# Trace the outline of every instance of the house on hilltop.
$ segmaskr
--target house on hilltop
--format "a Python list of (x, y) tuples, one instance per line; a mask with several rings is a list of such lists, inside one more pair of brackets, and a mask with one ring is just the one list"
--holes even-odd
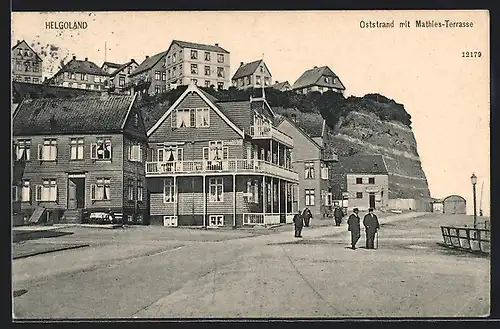
[(328, 66), (319, 67), (315, 66), (315, 67), (304, 72), (295, 82), (292, 87), (293, 90), (300, 94), (306, 94), (313, 91), (317, 91), (322, 93), (328, 91), (334, 91), (340, 93), (344, 92), (345, 88), (340, 79)]
[(133, 70), (131, 72), (128, 76), (128, 80), (122, 88), (125, 91), (129, 90), (131, 93), (140, 92), (138, 93), (156, 94), (164, 92), (167, 90), (167, 80), (165, 59), (167, 52), (163, 51), (152, 56), (146, 56), (144, 61)]
[(133, 71), (136, 70), (139, 65), (137, 63), (133, 58), (131, 60), (123, 64), (119, 64), (107, 62), (103, 63), (103, 68), (109, 75), (107, 88), (115, 91), (122, 92), (132, 93), (131, 89), (125, 89), (125, 87), (130, 81), (130, 76)]
[(272, 80), (272, 75), (265, 62), (261, 59), (248, 63), (241, 62), (239, 67), (235, 73), (232, 78), (232, 85), (238, 89), (257, 88), (265, 87), (269, 87)]
[(104, 91), (107, 87), (107, 81), (109, 74), (103, 70), (93, 62), (88, 60), (88, 58), (81, 60), (76, 59), (76, 56), (73, 56), (72, 60), (65, 64), (50, 80), (50, 84), (59, 86), (83, 89), (96, 90)]
[(43, 61), (39, 55), (27, 44), (25, 40), (18, 40), (16, 44), (11, 49), (12, 71), (12, 80), (14, 81), (30, 83), (42, 83), (42, 69)]
[(141, 114), (136, 105), (136, 95), (110, 95), (103, 93), (97, 96), (84, 96), (73, 98), (47, 98), (23, 100), (13, 114), (13, 136), (15, 160), (24, 162), (24, 171), (13, 187), (13, 198), (21, 201), (20, 212), (28, 217), (37, 209), (44, 208), (63, 215), (54, 217), (61, 222), (81, 222), (88, 218), (83, 214), (104, 213), (113, 212), (116, 222), (144, 223), (147, 217), (147, 206), (148, 202), (145, 184), (144, 163), (146, 159), (147, 137)]
[(272, 86), (273, 88), (283, 92), (286, 91), (291, 91), (292, 89), (292, 87), (288, 81), (282, 82), (276, 81), (274, 85)]

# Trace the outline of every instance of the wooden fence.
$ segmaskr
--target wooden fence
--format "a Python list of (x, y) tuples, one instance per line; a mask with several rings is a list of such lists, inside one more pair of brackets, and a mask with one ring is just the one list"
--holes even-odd
[(481, 252), (490, 253), (490, 231), (489, 229), (461, 227), (453, 227), (441, 226), (441, 229), (444, 242), (446, 246), (462, 249), (475, 252)]

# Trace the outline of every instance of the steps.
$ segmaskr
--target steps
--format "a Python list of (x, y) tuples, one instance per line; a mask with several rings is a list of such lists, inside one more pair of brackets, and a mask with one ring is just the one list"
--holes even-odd
[(61, 223), (80, 223), (82, 222), (83, 214), (83, 210), (81, 209), (74, 209), (70, 210), (66, 210), (63, 215), (61, 219)]

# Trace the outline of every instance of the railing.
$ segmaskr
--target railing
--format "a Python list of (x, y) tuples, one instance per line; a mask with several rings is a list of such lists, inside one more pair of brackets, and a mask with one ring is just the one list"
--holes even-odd
[(441, 226), (441, 229), (444, 242), (445, 245), (448, 246), (461, 249), (478, 252), (483, 252), (490, 253), (490, 230), (484, 229), (461, 227), (453, 227)]
[(243, 216), (243, 224), (246, 225), (266, 225), (279, 224), (280, 222), (280, 214), (278, 213), (273, 214), (255, 213), (244, 213)]
[(163, 174), (213, 173), (219, 173), (223, 172), (232, 173), (248, 173), (252, 172), (256, 173), (269, 174), (291, 180), (298, 181), (298, 174), (290, 169), (263, 160), (253, 159), (229, 159), (227, 160), (206, 160), (184, 161), (160, 162), (146, 162), (146, 175)]
[(293, 138), (275, 128), (270, 124), (265, 124), (263, 125), (254, 125), (250, 127), (250, 135), (254, 138), (275, 138), (281, 142), (289, 146), (293, 146)]

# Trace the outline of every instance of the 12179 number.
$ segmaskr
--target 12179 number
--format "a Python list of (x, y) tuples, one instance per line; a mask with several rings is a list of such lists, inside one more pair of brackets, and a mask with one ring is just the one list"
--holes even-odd
[(481, 57), (481, 55), (482, 55), (480, 51), (463, 51), (462, 53), (462, 57), (465, 58), (474, 58)]

